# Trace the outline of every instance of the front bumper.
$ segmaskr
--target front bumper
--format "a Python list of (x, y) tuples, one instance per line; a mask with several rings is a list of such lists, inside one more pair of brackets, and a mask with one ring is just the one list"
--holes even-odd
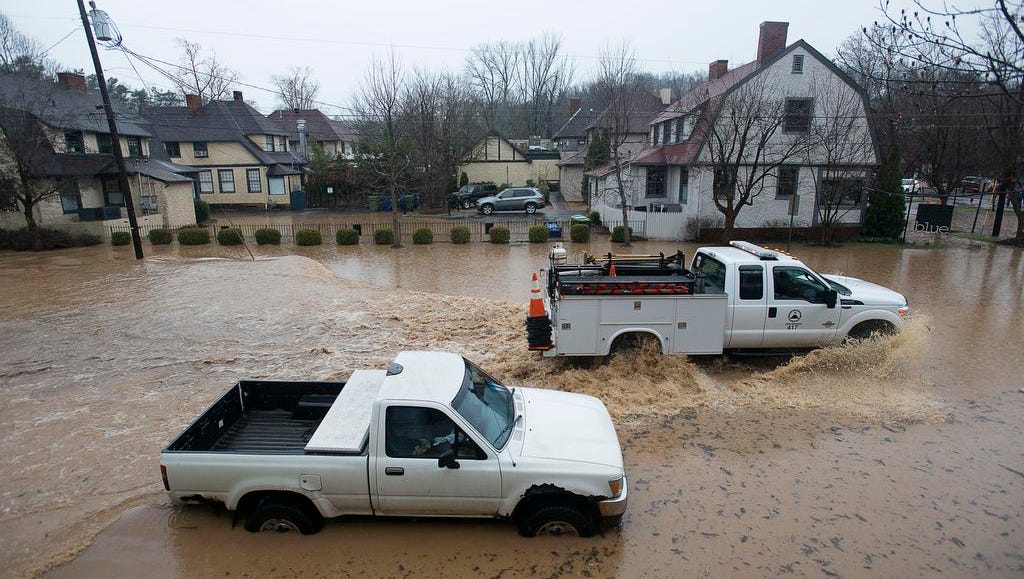
[(625, 513), (628, 501), (628, 478), (624, 477), (623, 482), (622, 490), (618, 497), (600, 501), (597, 504), (600, 515), (604, 518), (621, 516)]

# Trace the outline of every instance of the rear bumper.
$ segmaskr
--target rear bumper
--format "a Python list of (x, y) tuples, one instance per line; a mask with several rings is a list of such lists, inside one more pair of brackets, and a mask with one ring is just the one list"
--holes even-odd
[(628, 479), (624, 477), (622, 490), (619, 496), (615, 498), (599, 501), (597, 504), (600, 515), (604, 518), (618, 517), (624, 514), (626, 510), (628, 502)]

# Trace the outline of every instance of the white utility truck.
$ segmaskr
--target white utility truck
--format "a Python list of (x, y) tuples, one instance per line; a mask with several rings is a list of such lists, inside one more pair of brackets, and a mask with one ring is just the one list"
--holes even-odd
[(173, 502), (218, 502), (241, 514), (249, 531), (295, 531), (305, 534), (318, 532), (325, 518), (349, 515), (512, 518), (524, 536), (570, 534), (589, 536), (603, 524), (616, 523), (627, 507), (627, 489), (621, 450), (611, 418), (602, 402), (590, 396), (543, 389), (506, 387), (458, 354), (430, 352), (403, 352), (384, 370), (356, 370), (346, 382), (297, 382), (241, 381), (216, 402), (164, 450), (160, 460), (164, 486)]
[(544, 356), (603, 356), (648, 334), (660, 342), (664, 354), (714, 355), (726, 351), (756, 351), (810, 348), (897, 330), (910, 313), (905, 296), (879, 285), (846, 276), (818, 274), (795, 257), (745, 242), (734, 241), (727, 247), (698, 248), (689, 269), (685, 268), (683, 254), (585, 256), (580, 264), (567, 264), (556, 247), (553, 251), (543, 303), (547, 317), (527, 318), (530, 350), (541, 350)]

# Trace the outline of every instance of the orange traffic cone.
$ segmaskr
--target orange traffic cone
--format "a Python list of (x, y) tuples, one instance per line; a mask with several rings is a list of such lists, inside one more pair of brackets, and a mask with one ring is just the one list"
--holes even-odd
[(542, 317), (546, 315), (541, 293), (538, 274), (534, 271), (532, 278), (532, 286), (528, 314), (529, 317)]
[(617, 275), (616, 268), (615, 264), (611, 264), (609, 271), (609, 276), (612, 277), (616, 277)]

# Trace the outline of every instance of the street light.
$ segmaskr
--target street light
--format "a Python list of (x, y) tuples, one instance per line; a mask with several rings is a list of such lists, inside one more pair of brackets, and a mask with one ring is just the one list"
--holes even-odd
[[(118, 171), (118, 186), (124, 196), (132, 238), (135, 259), (143, 259), (143, 254), (140, 233), (123, 154), (121, 150), (120, 138), (106, 82), (89, 19), (83, 0), (77, 0), (81, 19), (85, 31), (93, 62), (102, 99), (112, 143), (112, 150)], [(113, 27), (108, 16), (105, 12), (97, 10), (94, 2), (90, 2), (96, 28), (96, 37), (105, 42), (114, 39)]]

